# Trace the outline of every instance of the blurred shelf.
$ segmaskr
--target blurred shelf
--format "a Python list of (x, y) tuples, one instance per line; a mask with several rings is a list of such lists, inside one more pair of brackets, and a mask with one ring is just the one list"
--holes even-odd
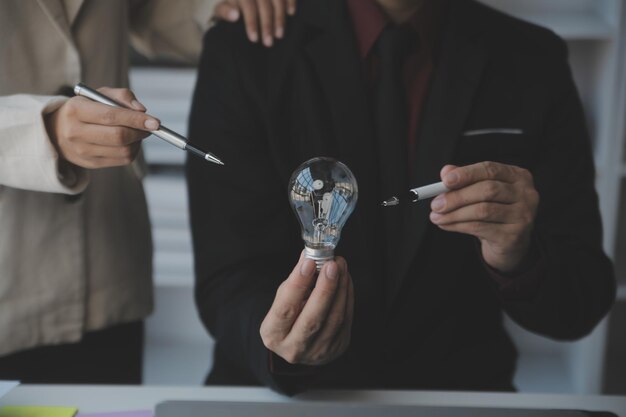
[(617, 296), (617, 300), (622, 301), (626, 301), (626, 282), (625, 284), (622, 280), (618, 285)]
[(144, 353), (143, 380), (143, 385), (196, 386), (202, 386), (212, 364), (212, 342), (205, 345), (182, 344), (176, 341), (167, 344), (147, 343)]
[[(192, 68), (184, 69), (138, 67), (130, 70), (130, 84), (135, 93), (151, 114), (159, 118), (165, 126), (183, 135), (187, 135), (187, 122), (191, 105), (191, 101), (196, 75), (196, 70)], [(145, 141), (143, 146), (147, 163), (152, 164), (175, 165), (183, 165), (186, 157), (186, 152), (180, 150), (156, 137), (152, 136)]]
[[(143, 142), (143, 149), (146, 160), (148, 164), (177, 165), (184, 165), (187, 152), (181, 150), (151, 135), (148, 139)], [(175, 126), (167, 126), (171, 129), (176, 130)], [(183, 131), (179, 130), (177, 131), (181, 132)]]
[[(147, 106), (149, 103), (143, 101), (154, 97), (162, 97), (174, 99), (178, 97), (185, 97), (190, 98), (195, 84), (196, 72), (196, 68), (180, 68), (176, 69), (157, 67), (132, 67), (130, 71), (130, 84), (132, 88), (137, 94), (141, 101)], [(187, 103), (189, 107), (190, 100)]]
[(592, 13), (587, 14), (583, 13), (578, 13), (538, 14), (531, 13), (527, 14), (520, 14), (518, 17), (544, 27), (549, 28), (566, 40), (610, 40), (616, 37), (617, 31), (612, 25), (600, 16)]
[(193, 289), (191, 285), (185, 286), (176, 285), (166, 286), (157, 286), (155, 293), (155, 311), (145, 322), (144, 375), (143, 383), (153, 385), (167, 384), (172, 385), (202, 385), (206, 375), (211, 366), (212, 360), (213, 341), (200, 321), (194, 300)]
[[(191, 235), (189, 227), (189, 217), (185, 181), (182, 174), (152, 174), (145, 177), (144, 184), (152, 223), (154, 254), (154, 283), (157, 288), (192, 288), (194, 279), (193, 262), (193, 251)], [(172, 150), (176, 153), (176, 149)]]
[(178, 228), (169, 228), (160, 227), (156, 228), (153, 228), (153, 234), (154, 248), (156, 252), (172, 252), (187, 253), (192, 250), (192, 244), (189, 230)]
[(526, 393), (570, 393), (575, 392), (573, 381), (565, 355), (553, 354), (525, 353), (521, 352), (518, 360), (516, 373), (514, 379), (514, 384), (518, 391)]
[(579, 0), (575, 1), (567, 0), (548, 1), (542, 0), (479, 0), (489, 6), (522, 19), (550, 29), (566, 40), (612, 40), (618, 36), (618, 25), (615, 17), (619, 12), (619, 4), (611, 0)]
[(155, 285), (166, 284), (172, 284), (172, 282), (160, 282), (158, 278), (161, 277), (186, 277), (184, 282), (180, 284), (188, 284), (193, 282), (193, 255), (191, 251), (187, 252), (159, 251), (157, 249), (154, 254)]
[(187, 217), (187, 190), (184, 177), (181, 175), (169, 176), (171, 175), (148, 175), (144, 180), (144, 186), (146, 191), (146, 195), (151, 211), (160, 212), (168, 210), (178, 212), (180, 216)]
[(154, 276), (154, 284), (157, 289), (175, 288), (190, 289), (194, 289), (194, 277), (192, 273), (184, 274), (167, 273), (155, 271)]
[(150, 106), (148, 112), (154, 115), (170, 128), (178, 131), (185, 134), (187, 128), (186, 124), (191, 105), (191, 98), (187, 91), (181, 92), (170, 92), (166, 91), (162, 92), (163, 96), (152, 91), (151, 94), (145, 93), (146, 106)]
[(521, 392), (536, 392), (569, 393), (576, 392), (574, 379), (571, 371), (569, 358), (575, 348), (573, 343), (563, 343), (548, 339), (526, 330), (514, 322), (508, 315), (504, 315), (504, 326), (519, 352), (517, 367), (514, 379), (514, 385)]
[(150, 216), (154, 229), (157, 224), (159, 228), (189, 228), (189, 223), (188, 214), (185, 212), (181, 213), (180, 210), (156, 208), (151, 206), (150, 209)]

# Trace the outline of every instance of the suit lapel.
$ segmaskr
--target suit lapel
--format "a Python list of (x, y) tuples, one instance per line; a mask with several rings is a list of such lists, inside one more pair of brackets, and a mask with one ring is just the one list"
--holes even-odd
[[(327, 11), (328, 15), (320, 16), (301, 9), (302, 14), (307, 16), (313, 25), (317, 25), (319, 32), (306, 46), (306, 52), (312, 62), (331, 113), (333, 131), (338, 143), (337, 158), (348, 165), (355, 175), (359, 184), (359, 202), (350, 222), (353, 229), (357, 229), (368, 254), (375, 250), (375, 237), (371, 232), (371, 225), (377, 224), (375, 219), (378, 202), (376, 178), (376, 159), (370, 113), (362, 76), (362, 67), (351, 26), (346, 23), (347, 18), (344, 1), (327, 0), (325, 7), (315, 6), (316, 12)], [(302, 2), (302, 6), (310, 5), (312, 2)]]
[(68, 42), (72, 42), (72, 39), (70, 31), (70, 25), (67, 19), (63, 2), (63, 0), (37, 0), (40, 6), (59, 32)]
[(71, 29), (82, 7), (84, 0), (65, 0), (66, 13), (68, 16), (68, 22)]
[[(451, 163), (456, 142), (462, 131), (470, 111), (475, 93), (479, 86), (483, 70), (487, 60), (487, 54), (480, 40), (480, 27), (471, 25), (471, 19), (464, 7), (472, 2), (458, 1), (451, 1), (447, 28), (443, 35), (439, 62), (435, 71), (422, 118), (411, 182), (411, 186), (414, 187), (440, 181), (439, 172), (444, 165)], [(406, 227), (404, 236), (401, 237), (404, 241), (401, 259), (393, 276), (396, 281), (388, 295), (388, 302), (392, 302), (397, 295), (430, 225), (430, 201), (403, 205)]]
[(308, 45), (307, 52), (312, 59), (331, 111), (333, 126), (339, 146), (338, 150), (342, 158), (347, 158), (345, 162), (350, 164), (353, 169), (361, 171), (362, 175), (370, 172), (370, 167), (366, 167), (363, 150), (367, 150), (367, 157), (373, 157), (373, 141), (364, 139), (372, 137), (368, 116), (369, 112), (363, 81), (361, 76), (362, 70), (353, 41), (349, 27), (338, 28), (339, 33), (335, 34), (327, 32), (320, 36)]

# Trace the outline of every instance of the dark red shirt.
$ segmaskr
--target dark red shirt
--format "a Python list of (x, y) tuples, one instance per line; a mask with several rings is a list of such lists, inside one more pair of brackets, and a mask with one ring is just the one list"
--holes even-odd
[[(446, 2), (442, 0), (436, 1), (425, 1), (420, 8), (409, 21), (401, 25), (408, 31), (414, 34), (412, 46), (403, 67), (404, 83), (406, 90), (406, 98), (408, 122), (407, 152), (409, 156), (409, 168), (413, 165), (412, 159), (415, 155), (418, 131), (423, 107), (428, 90), (428, 85), (434, 70), (435, 54), (443, 9)], [(373, 83), (376, 77), (377, 67), (377, 61), (376, 56), (372, 54), (372, 50), (379, 36), (388, 25), (394, 24), (381, 9), (375, 0), (347, 0), (348, 7), (367, 81)]]

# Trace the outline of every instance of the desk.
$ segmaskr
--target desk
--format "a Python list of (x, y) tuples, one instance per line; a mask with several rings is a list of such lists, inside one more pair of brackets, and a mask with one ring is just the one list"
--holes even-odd
[(486, 393), (418, 391), (319, 391), (302, 394), (294, 398), (287, 398), (264, 388), (198, 387), (103, 386), (39, 385), (24, 385), (15, 389), (0, 401), (4, 405), (48, 405), (75, 406), (84, 412), (154, 409), (155, 405), (164, 400), (209, 400), (281, 402), (306, 400), (325, 401), (362, 402), (380, 404), (406, 404), (432, 406), (460, 406), (526, 408), (577, 409), (612, 411), (621, 417), (626, 417), (626, 397), (608, 396), (585, 396), (534, 394)]

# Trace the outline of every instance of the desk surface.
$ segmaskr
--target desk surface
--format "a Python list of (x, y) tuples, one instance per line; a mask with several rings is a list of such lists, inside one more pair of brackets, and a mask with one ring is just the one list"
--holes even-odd
[(608, 396), (589, 396), (530, 394), (451, 392), (419, 391), (321, 391), (305, 393), (294, 398), (287, 398), (264, 388), (198, 387), (103, 386), (37, 385), (22, 385), (11, 392), (0, 401), (4, 405), (47, 405), (74, 406), (85, 412), (114, 411), (152, 409), (160, 402), (166, 400), (215, 400), (238, 401), (263, 401), (276, 402), (309, 400), (355, 402), (365, 402), (381, 404), (408, 404), (434, 406), (465, 406), (527, 408), (582, 409), (593, 411), (611, 411), (622, 417), (626, 417), (626, 397)]

